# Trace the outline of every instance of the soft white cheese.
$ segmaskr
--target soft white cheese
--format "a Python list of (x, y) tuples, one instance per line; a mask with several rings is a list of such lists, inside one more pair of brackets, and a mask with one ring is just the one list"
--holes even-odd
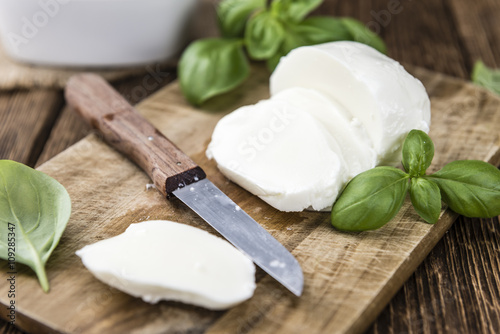
[(277, 100), (264, 100), (255, 105), (242, 107), (221, 119), (214, 130), (211, 142), (207, 150), (207, 156), (216, 160), (219, 168), (227, 177), (281, 211), (301, 211), (308, 208), (322, 210), (331, 206), (348, 177), (345, 162), (338, 152), (342, 152), (334, 139), (321, 123), (307, 112), (299, 109), (289, 102)]
[(215, 128), (210, 145), (207, 150), (207, 157), (215, 159), (220, 170), (229, 178), (281, 211), (301, 211), (305, 209), (323, 210), (331, 207), (341, 189), (350, 178), (377, 165), (398, 165), (401, 159), (401, 146), (409, 130), (418, 129), (428, 132), (430, 124), (430, 101), (421, 82), (408, 74), (400, 64), (366, 45), (354, 42), (335, 42), (326, 44), (297, 48), (282, 58), (271, 78), (271, 98), (252, 106), (242, 107), (222, 119)]
[(249, 259), (226, 241), (199, 229), (187, 225), (166, 221), (147, 221), (130, 225), (123, 234), (86, 246), (75, 253), (81, 257), (83, 263), (99, 280), (136, 297), (141, 297), (145, 302), (155, 303), (161, 300), (174, 300), (215, 310), (227, 309), (252, 297), (255, 287), (255, 266)]
[(376, 153), (372, 147), (372, 143), (362, 125), (356, 118), (351, 117), (349, 112), (340, 105), (327, 98), (321, 93), (317, 91), (298, 87), (299, 88), (291, 88), (281, 91), (273, 96), (271, 100), (282, 101), (310, 114), (320, 122), (335, 140), (340, 150), (336, 152), (342, 156), (346, 164), (346, 169), (349, 177), (351, 178), (362, 172), (375, 167), (377, 161), (377, 157)]
[(378, 155), (376, 164), (395, 164), (399, 163), (401, 145), (407, 133), (412, 129), (418, 129), (428, 132), (430, 124), (430, 101), (421, 82), (409, 74), (400, 64), (368, 46), (357, 42), (341, 41), (312, 46), (301, 47), (293, 50), (282, 59), (270, 79), (271, 94), (274, 95), (283, 90), (294, 87), (302, 87), (316, 90), (326, 95), (334, 102), (339, 104), (363, 124)]

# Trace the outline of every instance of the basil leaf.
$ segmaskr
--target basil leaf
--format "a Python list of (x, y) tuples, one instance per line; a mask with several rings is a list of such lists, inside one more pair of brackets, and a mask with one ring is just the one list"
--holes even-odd
[(293, 49), (301, 46), (312, 45), (343, 40), (352, 40), (362, 42), (368, 41), (367, 45), (374, 46), (381, 51), (385, 52), (385, 45), (379, 37), (368, 30), (371, 39), (362, 38), (365, 32), (360, 29), (361, 22), (350, 19), (329, 17), (323, 16), (319, 16), (309, 18), (297, 24), (285, 24), (285, 35), (282, 43), (276, 54), (271, 57), (267, 62), (268, 68), (272, 71), (278, 63), (281, 57), (286, 55)]
[(271, 9), (273, 14), (278, 17), (285, 22), (293, 23), (297, 23), (301, 21), (311, 12), (315, 9), (320, 6), (323, 0), (274, 0), (272, 4)]
[(266, 62), (267, 67), (270, 72), (273, 72), (279, 63), (279, 62), (283, 56), (287, 55), (281, 52), (277, 52), (276, 54), (269, 58)]
[(430, 137), (424, 132), (420, 130), (411, 130), (405, 139), (402, 150), (402, 163), (406, 171), (413, 177), (423, 176), (430, 165), (434, 156), (434, 145)]
[(500, 95), (500, 70), (494, 70), (488, 67), (481, 61), (477, 61), (474, 66), (472, 73), (472, 81), (477, 84), (499, 95)]
[(361, 231), (377, 229), (391, 220), (399, 211), (405, 199), (409, 186), (409, 175), (398, 169), (393, 167), (377, 167), (358, 175), (350, 181), (334, 205), (332, 211), (331, 221), (333, 226), (340, 230), (349, 231)]
[(243, 50), (241, 40), (235, 39), (210, 38), (196, 41), (190, 44), (181, 57), (179, 64), (179, 72), (180, 86), (183, 93), (189, 102), (193, 104), (198, 105), (212, 97), (231, 90), (239, 85), (248, 77), (250, 69), (249, 65)]
[(264, 60), (273, 56), (278, 50), (285, 36), (285, 31), (281, 22), (267, 11), (264, 11), (250, 18), (245, 31), (245, 41), (250, 57), (256, 60)]
[(492, 165), (482, 161), (472, 160), (460, 160), (449, 163), (439, 171), (426, 177), (434, 182), (439, 186), (443, 200), (454, 211), (466, 217), (487, 218), (494, 217), (500, 215), (500, 171)]
[(57, 245), (61, 237), (69, 219), (71, 211), (71, 200), (65, 188), (54, 179), (41, 172), (16, 162), (7, 160), (0, 160), (0, 257), (10, 262), (13, 257), (16, 262), (27, 265), (34, 270), (44, 291), (49, 291), (49, 285), (45, 270), (45, 265), (51, 254)]
[(417, 213), (427, 222), (434, 225), (438, 220), (441, 212), (441, 196), (439, 188), (434, 182), (423, 178), (412, 178), (411, 180), (410, 193), (411, 201)]
[(310, 45), (325, 43), (333, 41), (348, 40), (352, 40), (352, 35), (347, 28), (341, 19), (323, 16), (315, 16), (305, 20), (297, 26), (296, 30)]
[(267, 65), (270, 71), (272, 72), (278, 64), (281, 57), (285, 56), (292, 50), (296, 48), (310, 44), (305, 37), (301, 35), (300, 31), (296, 31), (297, 26), (286, 26), (285, 32), (283, 40), (277, 52), (271, 57), (267, 61)]
[(341, 20), (329, 17), (311, 17), (298, 24), (285, 24), (285, 33), (283, 41), (278, 50), (277, 53), (267, 60), (267, 64), (270, 71), (273, 71), (282, 57), (287, 55), (292, 50), (302, 46), (318, 44), (324, 43), (332, 41), (350, 39), (351, 36), (341, 21)]
[(350, 40), (356, 41), (370, 46), (376, 49), (380, 52), (385, 54), (387, 52), (386, 47), (384, 42), (378, 35), (374, 33), (361, 22), (357, 20), (350, 18), (341, 18), (342, 22), (351, 35)]
[(217, 8), (217, 13), (219, 25), (223, 37), (233, 38), (236, 37), (243, 37), (246, 24), (249, 17), (254, 11), (266, 8), (266, 0), (222, 0)]

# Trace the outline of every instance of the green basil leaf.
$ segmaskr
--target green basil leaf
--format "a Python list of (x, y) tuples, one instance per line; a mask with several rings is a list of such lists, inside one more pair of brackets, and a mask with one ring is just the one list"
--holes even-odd
[(71, 213), (71, 200), (65, 188), (54, 179), (41, 172), (16, 162), (7, 160), (0, 160), (0, 258), (10, 261), (15, 258), (15, 262), (25, 264), (34, 270), (44, 291), (49, 291), (49, 284), (45, 270), (45, 265), (51, 254), (57, 245), (65, 229)]
[(405, 199), (409, 186), (409, 175), (398, 169), (393, 167), (377, 167), (358, 175), (350, 181), (334, 205), (332, 211), (331, 221), (333, 226), (339, 230), (350, 231), (361, 231), (377, 229), (389, 222), (399, 211)]
[[(356, 29), (357, 25), (352, 22), (345, 24), (345, 19), (322, 16), (308, 18), (297, 24), (289, 23), (285, 25), (285, 35), (281, 45), (275, 55), (268, 59), (267, 64), (269, 68), (272, 72), (277, 65), (281, 57), (287, 55), (293, 49), (301, 46), (312, 45), (343, 40), (353, 40), (362, 41), (360, 37), (359, 29)], [(385, 52), (385, 46), (381, 40), (374, 33), (375, 38), (371, 44)]]
[(413, 177), (423, 176), (430, 165), (434, 156), (434, 145), (430, 137), (424, 132), (420, 130), (411, 130), (405, 139), (402, 150), (402, 163), (406, 171)]
[(302, 21), (295, 29), (296, 33), (300, 34), (307, 42), (307, 43), (311, 45), (343, 40), (352, 40), (352, 35), (343, 22), (342, 19), (324, 16), (315, 16)]
[(281, 22), (268, 11), (264, 11), (252, 17), (249, 21), (245, 31), (245, 41), (250, 57), (256, 60), (264, 60), (269, 58), (276, 54), (285, 36), (285, 31)]
[(285, 24), (285, 34), (282, 42), (276, 54), (267, 60), (267, 64), (270, 71), (273, 71), (282, 57), (287, 55), (293, 49), (303, 46), (324, 43), (332, 41), (350, 39), (351, 36), (341, 21), (342, 20), (329, 17), (313, 17), (297, 24)]
[(271, 6), (272, 13), (279, 18), (285, 22), (292, 23), (297, 23), (301, 21), (311, 12), (315, 9), (320, 6), (323, 0), (274, 0)]
[(266, 60), (266, 64), (269, 71), (272, 72), (274, 71), (282, 57), (287, 55), (281, 52), (277, 52), (277, 53), (268, 59)]
[(258, 10), (266, 8), (266, 0), (222, 0), (217, 7), (217, 13), (219, 24), (223, 37), (231, 38), (238, 37), (243, 37), (246, 24), (249, 17), (252, 13)]
[(477, 84), (499, 95), (500, 95), (500, 70), (496, 70), (489, 68), (481, 61), (477, 61), (474, 66), (472, 73), (472, 81)]
[(494, 217), (500, 215), (500, 171), (494, 166), (483, 161), (471, 160), (458, 160), (450, 163), (434, 174), (425, 176), (438, 185), (440, 189), (443, 201), (448, 204), (452, 210), (466, 217), (487, 218)]
[(380, 52), (385, 54), (387, 52), (385, 43), (378, 35), (374, 33), (361, 22), (357, 20), (350, 18), (342, 18), (341, 20), (351, 35), (350, 40), (356, 41), (370, 46), (376, 49)]
[(297, 26), (287, 26), (284, 36), (283, 40), (279, 48), (275, 54), (267, 60), (267, 65), (270, 71), (272, 72), (278, 64), (281, 57), (285, 56), (292, 50), (296, 48), (310, 44), (304, 36), (300, 32), (296, 30)]
[(248, 62), (244, 53), (241, 40), (233, 39), (211, 38), (196, 41), (190, 44), (181, 57), (179, 64), (179, 77), (181, 90), (189, 102), (193, 104), (198, 105), (212, 97), (226, 92), (238, 86), (248, 77), (250, 69)]
[(410, 195), (412, 204), (418, 214), (427, 222), (434, 225), (438, 220), (441, 212), (441, 196), (439, 187), (432, 181), (422, 178), (411, 178)]

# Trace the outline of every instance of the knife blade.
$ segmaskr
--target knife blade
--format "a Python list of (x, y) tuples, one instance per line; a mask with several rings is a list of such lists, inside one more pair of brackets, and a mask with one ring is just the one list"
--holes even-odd
[(137, 164), (150, 176), (158, 190), (168, 198), (176, 197), (195, 212), (238, 249), (249, 257), (257, 265), (297, 296), (301, 295), (303, 288), (303, 275), (301, 267), (293, 255), (261, 226), (207, 179), (204, 171), (135, 110), (126, 100), (98, 75), (87, 73), (74, 76), (68, 81), (65, 91), (67, 103), (80, 114), (91, 126), (99, 131), (105, 141)]

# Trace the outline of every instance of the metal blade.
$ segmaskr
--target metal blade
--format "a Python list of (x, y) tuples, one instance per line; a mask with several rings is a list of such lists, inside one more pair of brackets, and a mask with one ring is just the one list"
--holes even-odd
[(303, 288), (303, 274), (300, 265), (290, 252), (274, 238), (260, 225), (241, 209), (221, 191), (206, 178), (188, 186), (176, 190), (172, 193), (194, 211), (237, 248), (253, 260), (253, 262), (297, 296), (301, 295)]

